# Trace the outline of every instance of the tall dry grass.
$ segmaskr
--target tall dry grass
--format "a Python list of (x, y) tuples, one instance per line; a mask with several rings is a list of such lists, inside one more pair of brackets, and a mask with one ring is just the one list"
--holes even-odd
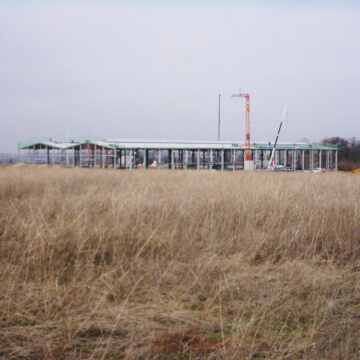
[(0, 357), (10, 359), (113, 359), (311, 359), (358, 359), (360, 344), (360, 176), (337, 174), (235, 173), (180, 171), (127, 171), (32, 168), (8, 168), (0, 169)]

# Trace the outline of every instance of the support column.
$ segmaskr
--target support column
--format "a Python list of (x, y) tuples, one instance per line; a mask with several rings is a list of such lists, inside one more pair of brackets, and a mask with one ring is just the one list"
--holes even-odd
[(105, 167), (106, 155), (104, 147), (103, 146), (101, 151), (102, 159), (102, 168), (104, 169)]
[(226, 150), (222, 149), (221, 160), (221, 171), (224, 171), (225, 155), (225, 151)]
[(292, 152), (292, 170), (295, 171), (297, 170), (297, 151), (293, 149)]
[(82, 145), (80, 145), (79, 152), (79, 167), (82, 168)]
[(144, 169), (147, 169), (148, 165), (148, 151), (145, 147), (144, 152)]
[(263, 169), (267, 168), (266, 162), (267, 160), (267, 152), (268, 152), (267, 150), (263, 150)]
[(305, 148), (302, 152), (302, 169), (304, 172), (305, 168)]
[(278, 149), (275, 149), (274, 158), (274, 167), (278, 166), (279, 164), (279, 153)]
[(329, 170), (333, 170), (333, 154), (332, 150), (329, 150)]
[(197, 170), (200, 170), (200, 149), (198, 149), (197, 152)]
[(278, 153), (278, 158), (277, 156), (278, 162), (278, 166), (282, 165), (281, 162), (281, 152), (282, 152), (279, 148)]
[(116, 167), (116, 150), (115, 148), (114, 148), (113, 152), (114, 150), (113, 161), (113, 168), (115, 171)]
[(185, 153), (185, 170), (187, 170), (188, 162), (188, 151), (186, 148)]
[(46, 148), (46, 164), (49, 165), (50, 163), (49, 153), (49, 149), (47, 145)]
[(94, 154), (93, 152), (94, 158), (94, 168), (96, 168), (97, 164), (97, 145), (94, 145)]
[(335, 171), (338, 171), (338, 150), (335, 150)]
[(174, 149), (172, 149), (171, 152), (171, 170), (174, 170)]
[(167, 152), (168, 150), (168, 168), (171, 169), (171, 150), (168, 149)]
[(213, 165), (213, 151), (214, 150), (210, 149), (209, 158), (209, 169), (212, 169)]
[(237, 170), (236, 169), (236, 151), (234, 148), (232, 151), (232, 157), (233, 167), (233, 171)]
[(326, 150), (326, 170), (330, 170), (330, 165), (329, 156), (330, 158), (329, 150)]
[(134, 150), (130, 149), (128, 151), (129, 156), (128, 154), (129, 162), (129, 170), (132, 170), (133, 166), (133, 159), (132, 161), (133, 155), (133, 151)]
[(322, 168), (322, 150), (319, 150), (319, 157), (318, 162), (319, 168)]
[(161, 159), (161, 149), (158, 149), (158, 169), (160, 169)]

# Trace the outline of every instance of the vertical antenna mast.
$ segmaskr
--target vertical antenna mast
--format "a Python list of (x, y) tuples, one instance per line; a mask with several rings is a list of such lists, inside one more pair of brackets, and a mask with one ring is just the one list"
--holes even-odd
[(219, 105), (218, 120), (218, 141), (220, 141), (220, 106), (221, 98), (221, 94), (219, 94)]
[(69, 139), (69, 121), (67, 116), (66, 125), (66, 140), (68, 143)]
[[(68, 117), (67, 115), (66, 126), (66, 142), (69, 142), (69, 122)], [(69, 162), (69, 158), (68, 151), (66, 151), (66, 163), (68, 166)]]

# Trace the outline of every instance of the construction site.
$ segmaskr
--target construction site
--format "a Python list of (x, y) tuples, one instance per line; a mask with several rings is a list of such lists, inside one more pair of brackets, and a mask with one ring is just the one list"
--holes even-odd
[(313, 171), (319, 169), (329, 171), (338, 169), (338, 146), (325, 143), (278, 143), (279, 136), (286, 112), (287, 104), (285, 107), (275, 142), (250, 142), (250, 94), (241, 93), (230, 96), (237, 98), (245, 98), (246, 102), (245, 120), (246, 124), (246, 134), (244, 142), (225, 142), (220, 140), (220, 114), (221, 95), (219, 95), (218, 134), (218, 141), (171, 141), (123, 140), (101, 140), (83, 139), (76, 141), (59, 142), (51, 139), (39, 139), (18, 144), (18, 152), (19, 162), (34, 164), (60, 165), (64, 167), (95, 168), (93, 167), (120, 169), (154, 168), (159, 169), (202, 169), (233, 170)]
[[(246, 161), (246, 146), (242, 143), (225, 142), (217, 141), (212, 142), (178, 141), (168, 142), (164, 141), (108, 140), (101, 141), (89, 140), (78, 142), (59, 142), (50, 140), (24, 143), (18, 143), (19, 161), (29, 164), (37, 164), (60, 165), (64, 167), (125, 169), (130, 170), (140, 168), (146, 169), (150, 168), (157, 169), (191, 169), (200, 170), (205, 169), (228, 170), (234, 171), (241, 170), (264, 170), (269, 167), (271, 155), (274, 147), (274, 143), (252, 143), (250, 147), (250, 160)], [(317, 168), (323, 168), (327, 170), (337, 170), (337, 147), (329, 144), (287, 143), (278, 143), (274, 152), (273, 161), (274, 169), (289, 171), (311, 171)]]

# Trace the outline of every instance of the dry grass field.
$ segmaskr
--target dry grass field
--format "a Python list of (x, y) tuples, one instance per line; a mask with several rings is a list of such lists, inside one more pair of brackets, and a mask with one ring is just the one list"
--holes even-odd
[(202, 171), (127, 171), (21, 167), (0, 168), (0, 357), (7, 359), (360, 359), (360, 175), (340, 173), (258, 173)]

